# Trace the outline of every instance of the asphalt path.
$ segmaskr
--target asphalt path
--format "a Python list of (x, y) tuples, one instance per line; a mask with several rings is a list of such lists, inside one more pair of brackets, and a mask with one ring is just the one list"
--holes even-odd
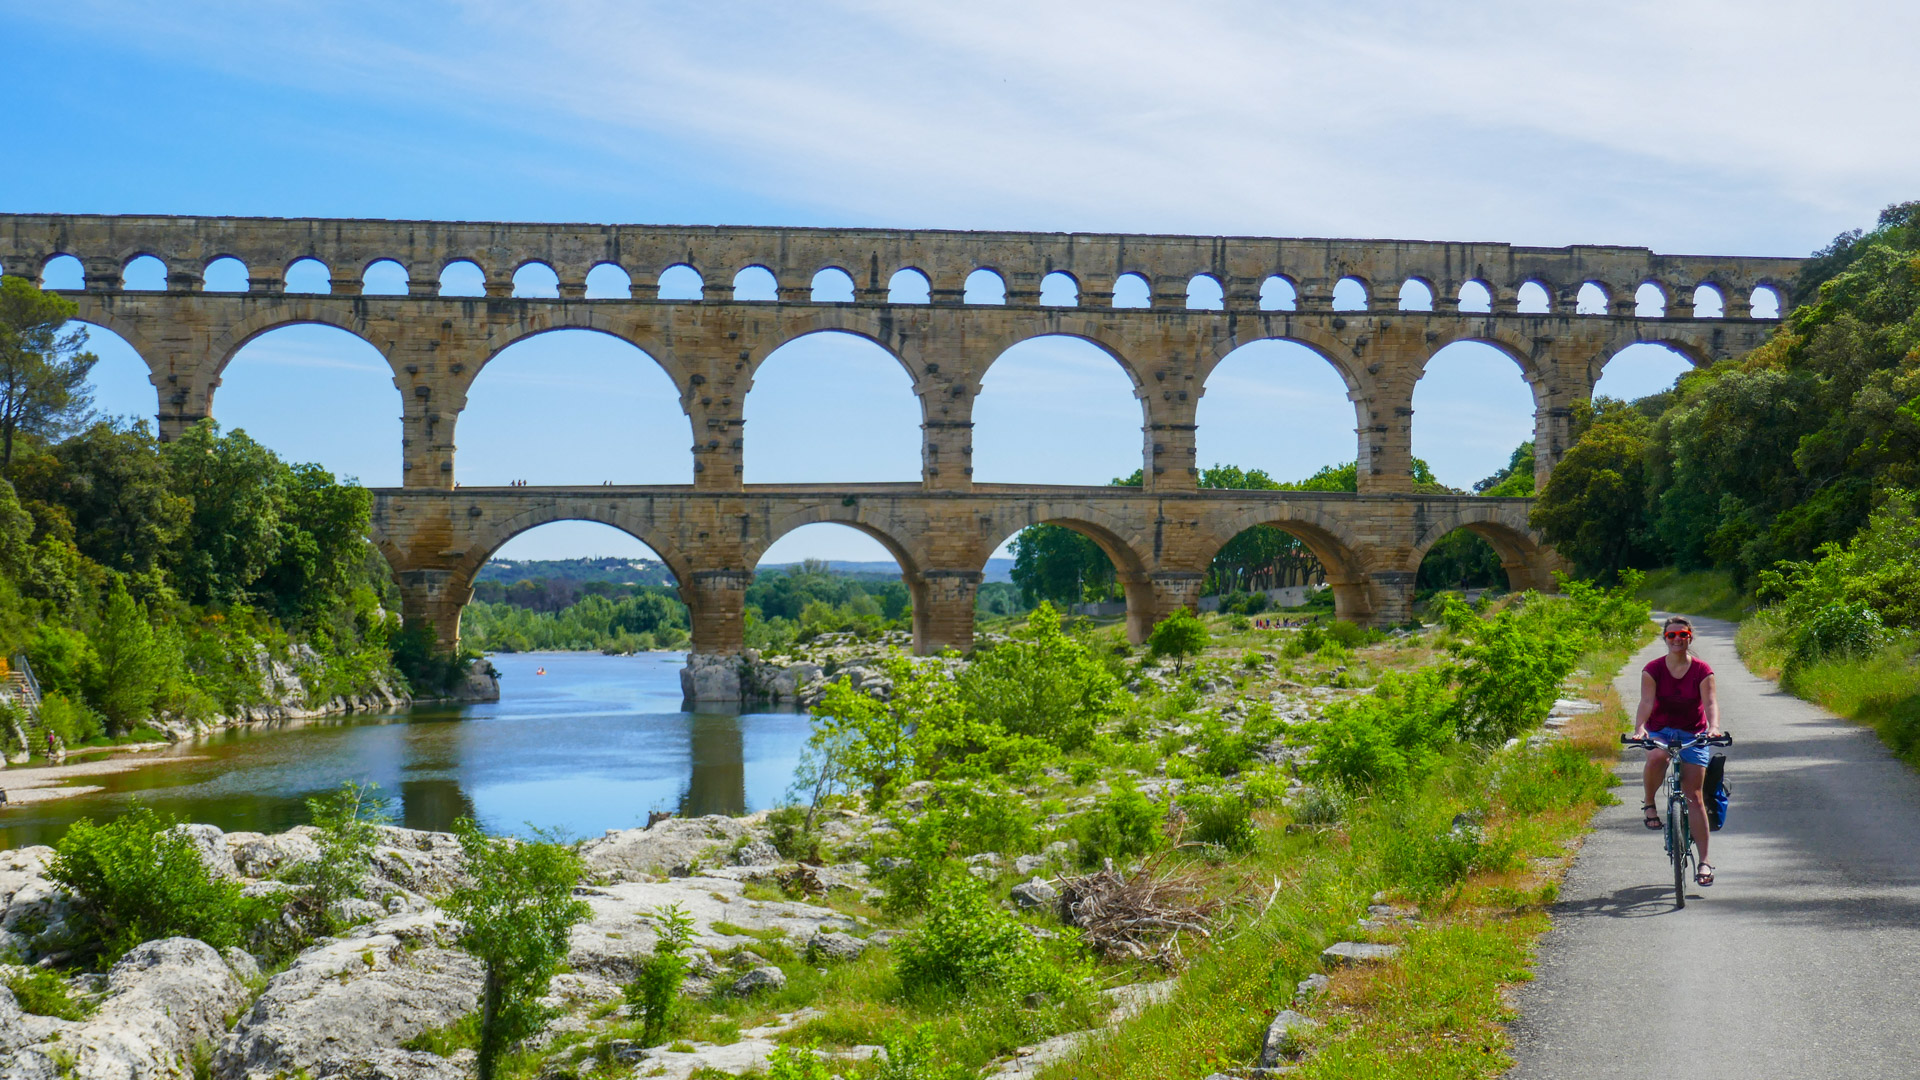
[[(1749, 673), (1735, 655), (1732, 623), (1696, 618), (1696, 649), (1715, 669), (1724, 728), (1735, 735), (1727, 769), (1732, 792), (1728, 826), (1711, 837), (1717, 884), (1688, 887), (1686, 908), (1676, 910), (1660, 833), (1644, 830), (1639, 809), (1641, 750), (1623, 754), (1619, 806), (1603, 808), (1566, 881), (1538, 957), (1535, 979), (1518, 990), (1514, 1080), (1606, 1080), (1671, 1075), (1697, 1080), (1798, 1080), (1802, 1078), (1895, 1078), (1920, 1076), (1920, 777), (1894, 758), (1871, 729), (1839, 719)], [(1637, 700), (1639, 668), (1661, 652), (1655, 642), (1625, 668), (1615, 682), (1630, 710)]]

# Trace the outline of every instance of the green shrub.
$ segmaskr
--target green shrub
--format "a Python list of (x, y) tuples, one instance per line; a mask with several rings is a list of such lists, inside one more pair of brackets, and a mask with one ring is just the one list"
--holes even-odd
[(1614, 781), (1612, 773), (1570, 742), (1555, 741), (1544, 747), (1521, 749), (1506, 757), (1494, 775), (1493, 789), (1509, 810), (1528, 815), (1550, 810), (1559, 810), (1586, 803), (1602, 801)]
[(1336, 620), (1328, 626), (1326, 633), (1330, 640), (1349, 650), (1381, 640), (1382, 636), (1377, 632), (1347, 620)]
[(811, 811), (797, 806), (786, 806), (772, 811), (767, 817), (770, 841), (783, 858), (817, 865), (822, 862), (822, 848), (820, 836), (809, 827)]
[(1029, 615), (1026, 629), (1012, 639), (979, 652), (957, 681), (961, 700), (973, 717), (1007, 732), (1042, 739), (1066, 752), (1081, 748), (1091, 740), (1099, 724), (1119, 712), (1126, 698), (1118, 681), (1085, 642), (1063, 631), (1060, 616), (1050, 603), (1043, 602)]
[(338, 933), (347, 927), (331, 910), (341, 900), (365, 896), (365, 879), (379, 835), (379, 826), (392, 819), (387, 801), (379, 797), (377, 784), (345, 781), (331, 794), (306, 800), (311, 823), (318, 831), (314, 838), (321, 854), (315, 859), (295, 864), (288, 873), (288, 879), (308, 886), (303, 906), (311, 906), (315, 923), (327, 933)]
[(8, 977), (5, 984), (12, 992), (21, 1010), (28, 1014), (53, 1017), (70, 1021), (81, 1021), (92, 1015), (98, 1006), (90, 1000), (74, 997), (65, 979), (51, 969), (35, 968), (21, 971)]
[(832, 1080), (832, 1074), (824, 1060), (816, 1053), (817, 1043), (810, 1043), (802, 1046), (782, 1045), (775, 1048), (769, 1057), (767, 1080)]
[(1157, 624), (1149, 635), (1148, 654), (1155, 659), (1170, 657), (1175, 659), (1177, 667), (1183, 665), (1185, 660), (1197, 655), (1206, 648), (1210, 640), (1210, 635), (1202, 621), (1185, 607), (1178, 607)]
[(897, 976), (908, 998), (924, 1000), (942, 995), (995, 994), (1016, 997), (1036, 991), (1061, 997), (1070, 987), (1073, 978), (1054, 961), (1025, 927), (991, 900), (984, 885), (965, 872), (950, 876), (936, 893), (925, 923), (893, 946)]
[(1427, 668), (1410, 674), (1386, 673), (1370, 694), (1328, 704), (1323, 712), (1326, 722), (1317, 728), (1316, 758), (1308, 770), (1310, 777), (1357, 789), (1396, 790), (1418, 781), (1431, 772), (1454, 737), (1457, 704), (1443, 669)]
[(104, 736), (105, 718), (82, 702), (59, 692), (47, 695), (42, 701), (40, 712), (41, 723), (60, 738), (66, 746), (77, 746)]
[(649, 1045), (659, 1042), (666, 1032), (680, 988), (691, 965), (685, 954), (693, 939), (694, 921), (679, 904), (673, 904), (655, 912), (649, 917), (658, 935), (651, 954), (641, 966), (634, 981), (624, 988), (630, 1015), (643, 1021), (643, 1041)]
[(218, 949), (237, 944), (245, 927), (259, 914), (259, 905), (242, 898), (240, 882), (212, 875), (191, 838), (177, 828), (175, 819), (161, 817), (145, 806), (137, 806), (119, 818), (99, 825), (84, 817), (73, 824), (59, 842), (46, 874), (75, 894), (77, 902), (71, 923), (78, 935), (77, 948), (96, 949), (107, 964), (144, 941), (174, 936), (194, 937)]
[(1076, 822), (1082, 860), (1089, 866), (1098, 866), (1106, 858), (1121, 859), (1154, 851), (1165, 841), (1161, 829), (1164, 816), (1162, 810), (1139, 791), (1131, 778), (1122, 776), (1113, 781), (1111, 794), (1100, 800)]
[(1230, 794), (1197, 792), (1181, 795), (1177, 803), (1188, 819), (1184, 838), (1206, 844), (1214, 845), (1236, 853), (1249, 851), (1255, 846), (1257, 835), (1251, 816), (1251, 804), (1244, 798)]
[(922, 827), (937, 827), (944, 834), (947, 849), (956, 855), (963, 856), (989, 851), (1012, 855), (1028, 853), (1037, 847), (1037, 818), (1025, 797), (1008, 789), (996, 780), (985, 779), (969, 782), (942, 782), (936, 785), (930, 801), (936, 808), (923, 816)]
[(931, 1029), (926, 1025), (920, 1025), (908, 1034), (887, 1039), (884, 1044), (884, 1053), (878, 1069), (870, 1075), (869, 1080), (971, 1080), (975, 1072), (956, 1062), (943, 1061)]
[(1788, 663), (1788, 668), (1797, 668), (1815, 660), (1869, 657), (1888, 643), (1889, 636), (1879, 614), (1863, 601), (1829, 603), (1814, 611), (1795, 637)]

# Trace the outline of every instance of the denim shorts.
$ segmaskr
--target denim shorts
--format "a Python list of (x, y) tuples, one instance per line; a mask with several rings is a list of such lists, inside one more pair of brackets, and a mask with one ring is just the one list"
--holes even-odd
[[(1669, 728), (1649, 732), (1649, 736), (1658, 741), (1665, 743), (1690, 741), (1702, 733)], [(1710, 763), (1712, 747), (1706, 744), (1680, 750), (1679, 755), (1683, 762), (1704, 766)]]

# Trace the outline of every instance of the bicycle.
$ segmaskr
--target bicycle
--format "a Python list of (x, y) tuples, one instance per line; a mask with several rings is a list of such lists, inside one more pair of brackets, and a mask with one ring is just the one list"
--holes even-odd
[(1665, 750), (1668, 755), (1668, 793), (1665, 838), (1666, 851), (1673, 867), (1676, 907), (1684, 909), (1690, 868), (1695, 861), (1689, 812), (1681, 782), (1681, 750), (1702, 746), (1731, 746), (1731, 734), (1708, 735), (1704, 733), (1684, 742), (1667, 742), (1650, 737), (1635, 739), (1625, 734), (1620, 735), (1621, 743), (1649, 750)]

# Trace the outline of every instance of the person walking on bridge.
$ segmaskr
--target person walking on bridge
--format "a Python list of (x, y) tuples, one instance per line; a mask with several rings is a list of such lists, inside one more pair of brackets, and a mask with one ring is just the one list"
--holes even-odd
[[(1633, 738), (1651, 737), (1669, 743), (1687, 742), (1700, 734), (1719, 735), (1720, 721), (1713, 668), (1690, 652), (1694, 627), (1685, 617), (1668, 617), (1661, 630), (1667, 653), (1643, 667)], [(1709, 859), (1709, 830), (1703, 791), (1704, 779), (1710, 760), (1710, 748), (1703, 745), (1677, 750), (1651, 750), (1645, 763), (1643, 815), (1646, 828), (1657, 831), (1664, 827), (1654, 801), (1667, 769), (1669, 753), (1679, 752), (1682, 763), (1681, 781), (1699, 854), (1695, 883), (1704, 887), (1714, 883), (1714, 868)]]

